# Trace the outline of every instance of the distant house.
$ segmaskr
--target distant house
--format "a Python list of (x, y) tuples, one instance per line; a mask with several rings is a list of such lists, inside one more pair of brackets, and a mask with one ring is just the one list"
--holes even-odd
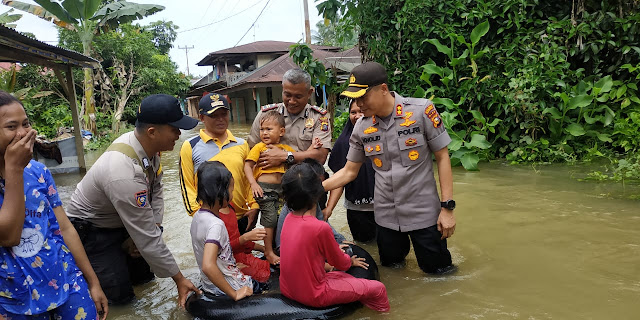
[[(285, 72), (290, 69), (297, 67), (289, 55), (289, 47), (296, 43), (275, 41), (259, 41), (210, 53), (196, 64), (202, 66), (212, 66), (212, 71), (193, 85), (189, 93), (188, 104), (189, 114), (197, 118), (197, 105), (200, 97), (209, 92), (214, 92), (227, 95), (230, 99), (232, 105), (231, 116), (234, 123), (251, 123), (255, 117), (261, 105), (282, 102), (282, 79)], [(352, 68), (360, 63), (360, 55), (356, 47), (342, 52), (339, 47), (334, 47), (311, 45), (313, 56), (324, 64), (326, 68), (336, 68), (339, 75), (346, 77)], [(322, 104), (323, 99), (320, 95), (316, 100), (318, 105)]]

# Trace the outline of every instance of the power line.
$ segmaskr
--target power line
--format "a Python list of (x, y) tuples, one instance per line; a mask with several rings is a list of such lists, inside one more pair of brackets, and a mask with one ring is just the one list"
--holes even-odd
[(217, 21), (204, 25), (185, 30), (181, 31), (176, 32), (178, 33), (182, 33), (199, 29), (206, 27), (222, 22), (238, 15), (254, 7), (260, 3), (261, 2), (256, 2), (255, 4), (245, 9), (234, 14)]
[(260, 13), (250, 27), (240, 39), (234, 46), (234, 47), (237, 46), (240, 42), (246, 35), (254, 26), (257, 21), (260, 17), (270, 2), (272, 0), (268, 0), (267, 2)]
[(211, 5), (215, 0), (211, 0), (208, 5), (205, 11), (204, 12), (204, 13), (199, 22), (200, 24), (206, 15)]

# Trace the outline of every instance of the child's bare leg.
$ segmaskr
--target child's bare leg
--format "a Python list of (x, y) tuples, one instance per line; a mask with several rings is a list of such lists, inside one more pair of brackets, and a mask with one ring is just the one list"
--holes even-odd
[(275, 253), (273, 249), (274, 233), (275, 235), (274, 228), (265, 228), (266, 234), (266, 236), (264, 240), (265, 244), (265, 251), (264, 249), (266, 259), (270, 264), (275, 265), (279, 263), (280, 262), (280, 258)]

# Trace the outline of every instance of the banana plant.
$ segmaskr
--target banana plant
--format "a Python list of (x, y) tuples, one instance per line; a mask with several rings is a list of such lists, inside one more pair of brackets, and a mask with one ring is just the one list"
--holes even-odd
[(19, 20), (22, 16), (21, 14), (12, 14), (13, 10), (14, 9), (10, 9), (10, 10), (1, 14), (0, 15), (0, 25), (4, 25), (10, 28), (15, 28), (17, 25), (12, 23), (15, 22)]
[[(103, 0), (33, 0), (39, 5), (34, 5), (18, 1), (2, 0), (3, 4), (32, 14), (38, 17), (51, 22), (61, 27), (78, 33), (82, 43), (84, 55), (91, 56), (91, 46), (94, 36), (100, 32), (115, 28), (122, 24), (131, 22), (153, 14), (164, 9), (164, 7), (156, 4), (139, 4), (126, 1), (113, 1), (103, 6)], [(84, 68), (84, 101), (85, 109), (84, 122), (85, 128), (96, 134), (96, 125), (95, 104), (93, 98), (93, 73), (91, 69)]]

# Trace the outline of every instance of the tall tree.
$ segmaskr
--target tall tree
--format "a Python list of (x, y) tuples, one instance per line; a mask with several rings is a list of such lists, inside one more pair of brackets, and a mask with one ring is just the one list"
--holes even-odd
[[(91, 46), (94, 36), (100, 32), (116, 28), (121, 24), (130, 22), (147, 16), (163, 10), (163, 6), (152, 4), (138, 4), (125, 1), (113, 1), (101, 7), (103, 0), (34, 0), (39, 6), (18, 1), (2, 0), (3, 4), (31, 13), (41, 18), (52, 22), (61, 27), (78, 33), (82, 43), (83, 55), (92, 56)], [(84, 119), (86, 128), (96, 134), (96, 125), (95, 104), (93, 98), (94, 85), (93, 78), (93, 71), (87, 67), (84, 71), (84, 105), (85, 115)]]
[(162, 54), (168, 54), (170, 49), (173, 47), (173, 42), (177, 39), (177, 34), (176, 30), (180, 28), (171, 21), (165, 21), (163, 20), (150, 23), (149, 25), (144, 27), (144, 30), (149, 31), (153, 36), (153, 41), (156, 47), (160, 52)]

